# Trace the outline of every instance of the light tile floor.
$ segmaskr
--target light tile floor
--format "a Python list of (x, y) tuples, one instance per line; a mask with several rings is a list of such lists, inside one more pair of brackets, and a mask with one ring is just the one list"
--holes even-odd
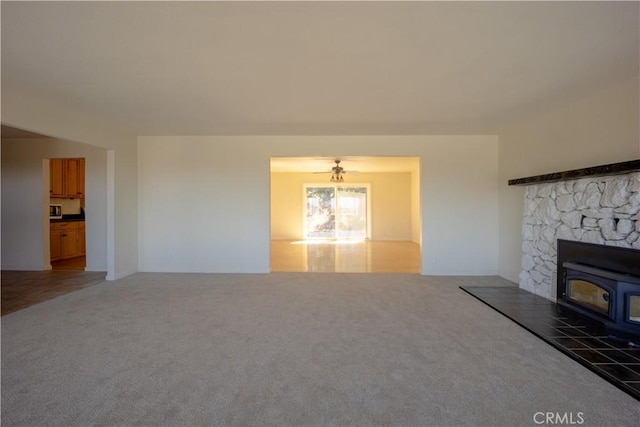
[(344, 241), (298, 241), (272, 240), (271, 245), (271, 272), (344, 272), (373, 273), (382, 272), (419, 273), (421, 264), (420, 245), (410, 241), (356, 241), (352, 242)]

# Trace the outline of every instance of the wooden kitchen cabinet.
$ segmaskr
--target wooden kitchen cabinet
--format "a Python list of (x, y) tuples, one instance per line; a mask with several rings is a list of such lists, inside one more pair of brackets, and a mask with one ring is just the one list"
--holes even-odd
[(50, 159), (50, 197), (65, 197), (64, 174), (64, 159), (56, 158), (58, 159)]
[(82, 256), (86, 255), (86, 241), (85, 222), (83, 221), (78, 223), (78, 256)]
[(58, 158), (56, 159), (50, 159), (50, 196), (62, 198), (84, 198), (85, 176), (85, 158), (68, 158), (62, 159)]
[(56, 261), (62, 259), (62, 236), (63, 232), (58, 230), (50, 229), (50, 255), (51, 261)]
[(78, 229), (71, 229), (62, 234), (62, 245), (63, 259), (69, 258), (73, 258), (79, 256), (78, 249)]
[(77, 193), (79, 197), (84, 198), (85, 194), (85, 159), (83, 158), (78, 159), (77, 180)]
[(85, 233), (85, 221), (69, 221), (67, 222), (56, 222), (50, 223), (50, 251), (51, 261), (55, 261), (65, 259), (81, 256), (86, 254)]

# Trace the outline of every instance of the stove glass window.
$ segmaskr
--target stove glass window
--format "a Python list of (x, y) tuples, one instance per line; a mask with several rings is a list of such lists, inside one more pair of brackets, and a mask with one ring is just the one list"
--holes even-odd
[(609, 309), (610, 293), (605, 289), (593, 283), (586, 281), (577, 279), (569, 280), (568, 293), (569, 299), (592, 310), (603, 314), (608, 315)]
[(629, 308), (629, 320), (631, 321), (640, 323), (640, 295), (631, 295), (628, 300)]

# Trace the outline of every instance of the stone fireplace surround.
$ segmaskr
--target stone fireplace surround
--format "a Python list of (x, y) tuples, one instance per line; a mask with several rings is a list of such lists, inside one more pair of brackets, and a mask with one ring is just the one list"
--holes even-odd
[(557, 182), (534, 184), (527, 187), (524, 202), (524, 213), (522, 227), (522, 268), (519, 279), (520, 288), (553, 301), (556, 299), (556, 279), (557, 239), (585, 242), (629, 248), (640, 249), (640, 172), (632, 172), (620, 175), (587, 177)]

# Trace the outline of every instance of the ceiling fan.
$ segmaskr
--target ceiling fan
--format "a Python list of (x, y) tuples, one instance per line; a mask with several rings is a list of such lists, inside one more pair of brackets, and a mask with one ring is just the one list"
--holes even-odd
[(347, 173), (351, 173), (354, 171), (345, 171), (343, 167), (341, 165), (340, 167), (341, 160), (337, 159), (333, 161), (335, 162), (335, 166), (332, 167), (330, 171), (326, 172), (314, 172), (317, 173), (331, 173), (331, 176), (330, 181), (333, 182), (344, 182), (344, 179), (343, 174)]

